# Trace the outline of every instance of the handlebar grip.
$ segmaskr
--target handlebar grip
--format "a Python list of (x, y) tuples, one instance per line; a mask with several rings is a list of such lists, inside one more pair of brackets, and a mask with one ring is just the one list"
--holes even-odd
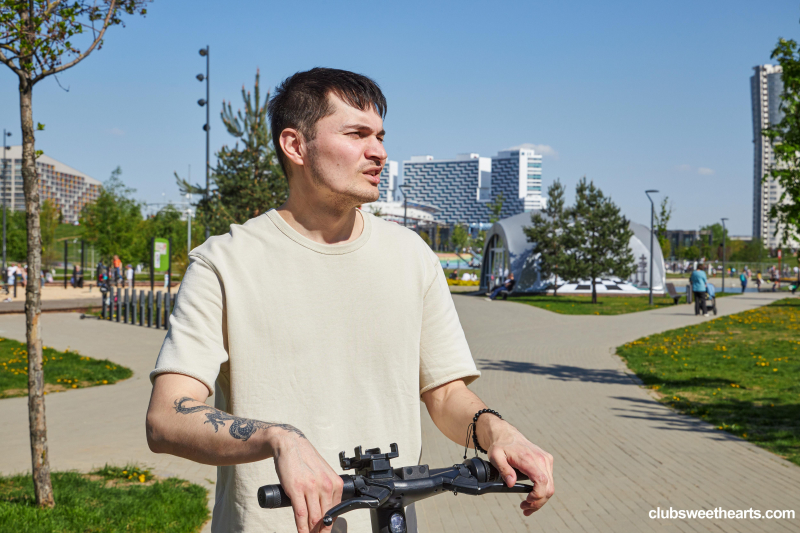
[[(292, 504), (290, 499), (280, 484), (274, 484), (260, 487), (257, 492), (258, 501), (260, 508), (273, 509), (287, 507), (291, 506)], [(342, 501), (352, 498), (355, 494), (355, 487), (351, 475), (342, 475), (343, 484)]]
[(258, 502), (261, 508), (271, 509), (287, 507), (291, 506), (291, 501), (290, 499), (283, 489), (280, 484), (273, 484), (260, 487), (257, 492)]

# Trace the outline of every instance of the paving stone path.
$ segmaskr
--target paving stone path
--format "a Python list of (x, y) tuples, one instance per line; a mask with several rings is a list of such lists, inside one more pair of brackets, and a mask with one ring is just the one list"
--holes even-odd
[[(655, 402), (613, 354), (615, 347), (639, 337), (707, 320), (693, 315), (692, 307), (683, 305), (622, 316), (564, 316), (512, 302), (488, 302), (476, 297), (454, 296), (456, 305), (474, 356), (484, 375), (472, 387), (485, 401), (556, 458), (556, 495), (542, 511), (527, 519), (517, 510), (518, 495), (474, 497), (443, 495), (419, 504), (420, 530), (428, 533), (510, 531), (610, 531), (619, 532), (676, 531), (799, 531), (800, 520), (650, 520), (647, 513), (653, 509), (793, 509), (800, 515), (800, 467), (689, 417), (679, 415)], [(83, 319), (74, 313), (43, 315), (45, 345), (63, 349), (69, 347), (91, 357), (107, 358), (131, 368), (135, 376), (119, 384), (47, 395), (47, 410), (51, 463), (54, 470), (75, 469), (84, 471), (103, 464), (135, 461), (151, 466), (158, 475), (176, 475), (213, 489), (216, 469), (169, 456), (152, 454), (147, 448), (143, 427), (150, 387), (148, 376), (163, 338), (163, 331)], [(0, 400), (0, 473), (26, 472), (30, 466), (26, 398)], [(423, 409), (423, 462), (435, 467), (460, 462), (464, 449), (441, 436)], [(720, 299), (720, 314), (735, 313), (771, 302), (777, 295), (761, 293)], [(24, 317), (20, 315), (0, 316), (0, 336), (24, 340)]]

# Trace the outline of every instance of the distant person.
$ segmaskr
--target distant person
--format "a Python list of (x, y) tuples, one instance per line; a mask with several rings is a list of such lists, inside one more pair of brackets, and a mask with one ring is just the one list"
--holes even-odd
[(757, 289), (760, 293), (761, 285), (763, 280), (762, 275), (760, 270), (757, 271), (756, 280)]
[(54, 283), (54, 279), (52, 270), (51, 269), (47, 269), (45, 273), (45, 279), (47, 283)]
[(508, 278), (503, 284), (498, 287), (494, 289), (489, 297), (490, 301), (496, 299), (499, 294), (503, 291), (508, 291), (509, 293), (512, 291), (515, 284), (514, 274), (510, 273)]
[(795, 283), (791, 286), (791, 291), (794, 295), (796, 291), (800, 285), (800, 267), (796, 266), (793, 268), (794, 276), (796, 279)]
[(169, 275), (168, 273), (164, 275), (164, 289), (167, 289), (169, 286)]
[(114, 278), (115, 284), (122, 280), (122, 275), (121, 271), (122, 263), (118, 255), (114, 255), (112, 261), (112, 266), (114, 273)]
[(707, 278), (704, 265), (700, 265), (697, 269), (693, 271), (690, 277), (689, 282), (692, 288), (693, 295), (695, 300), (695, 315), (698, 315), (702, 311), (703, 316), (708, 316), (706, 305), (707, 285)]
[(454, 280), (458, 279), (458, 269), (456, 269), (452, 271), (449, 276), (450, 279)]
[(96, 279), (98, 280), (98, 284), (103, 279), (106, 273), (106, 268), (102, 260), (99, 260), (96, 269)]
[(126, 270), (125, 274), (127, 285), (129, 289), (133, 290), (134, 284), (134, 271), (130, 263), (126, 266)]
[(73, 272), (71, 282), (73, 288), (83, 288), (83, 273), (80, 265), (76, 264), (73, 267)]
[(780, 287), (780, 280), (778, 270), (773, 266), (770, 270), (770, 280), (773, 284), (771, 290), (772, 292), (776, 292), (776, 289)]
[(742, 289), (742, 293), (743, 295), (746, 289), (748, 280), (746, 275), (744, 271), (739, 276)]

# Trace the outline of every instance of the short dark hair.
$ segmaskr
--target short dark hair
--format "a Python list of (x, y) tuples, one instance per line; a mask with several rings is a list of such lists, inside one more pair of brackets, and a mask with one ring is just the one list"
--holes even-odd
[(315, 137), (315, 126), (318, 121), (334, 112), (327, 95), (332, 93), (351, 106), (366, 111), (372, 106), (383, 119), (386, 115), (387, 107), (386, 100), (377, 82), (363, 75), (344, 70), (317, 67), (304, 72), (298, 72), (287, 78), (277, 86), (268, 106), (268, 111), (273, 142), (279, 162), (288, 180), (286, 157), (278, 140), (282, 131), (287, 128), (297, 129), (309, 141)]

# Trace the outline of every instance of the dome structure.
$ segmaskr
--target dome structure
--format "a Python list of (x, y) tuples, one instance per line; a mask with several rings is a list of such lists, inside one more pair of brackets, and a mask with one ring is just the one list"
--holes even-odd
[[(496, 222), (487, 233), (481, 269), (480, 283), (481, 289), (487, 289), (503, 281), (513, 272), (516, 280), (514, 293), (540, 293), (552, 288), (553, 279), (542, 279), (538, 265), (538, 254), (534, 257), (532, 250), (533, 244), (529, 243), (523, 229), (531, 224), (531, 215), (536, 211), (519, 214)], [(612, 276), (596, 280), (597, 293), (631, 294), (649, 290), (650, 242), (650, 228), (631, 221), (629, 226), (633, 233), (629, 246), (634, 256), (637, 268), (629, 278), (624, 280)], [(658, 240), (654, 238), (653, 291), (661, 292), (665, 291), (665, 264)], [(558, 279), (559, 293), (591, 293), (591, 280), (576, 280), (572, 283), (566, 283)]]

